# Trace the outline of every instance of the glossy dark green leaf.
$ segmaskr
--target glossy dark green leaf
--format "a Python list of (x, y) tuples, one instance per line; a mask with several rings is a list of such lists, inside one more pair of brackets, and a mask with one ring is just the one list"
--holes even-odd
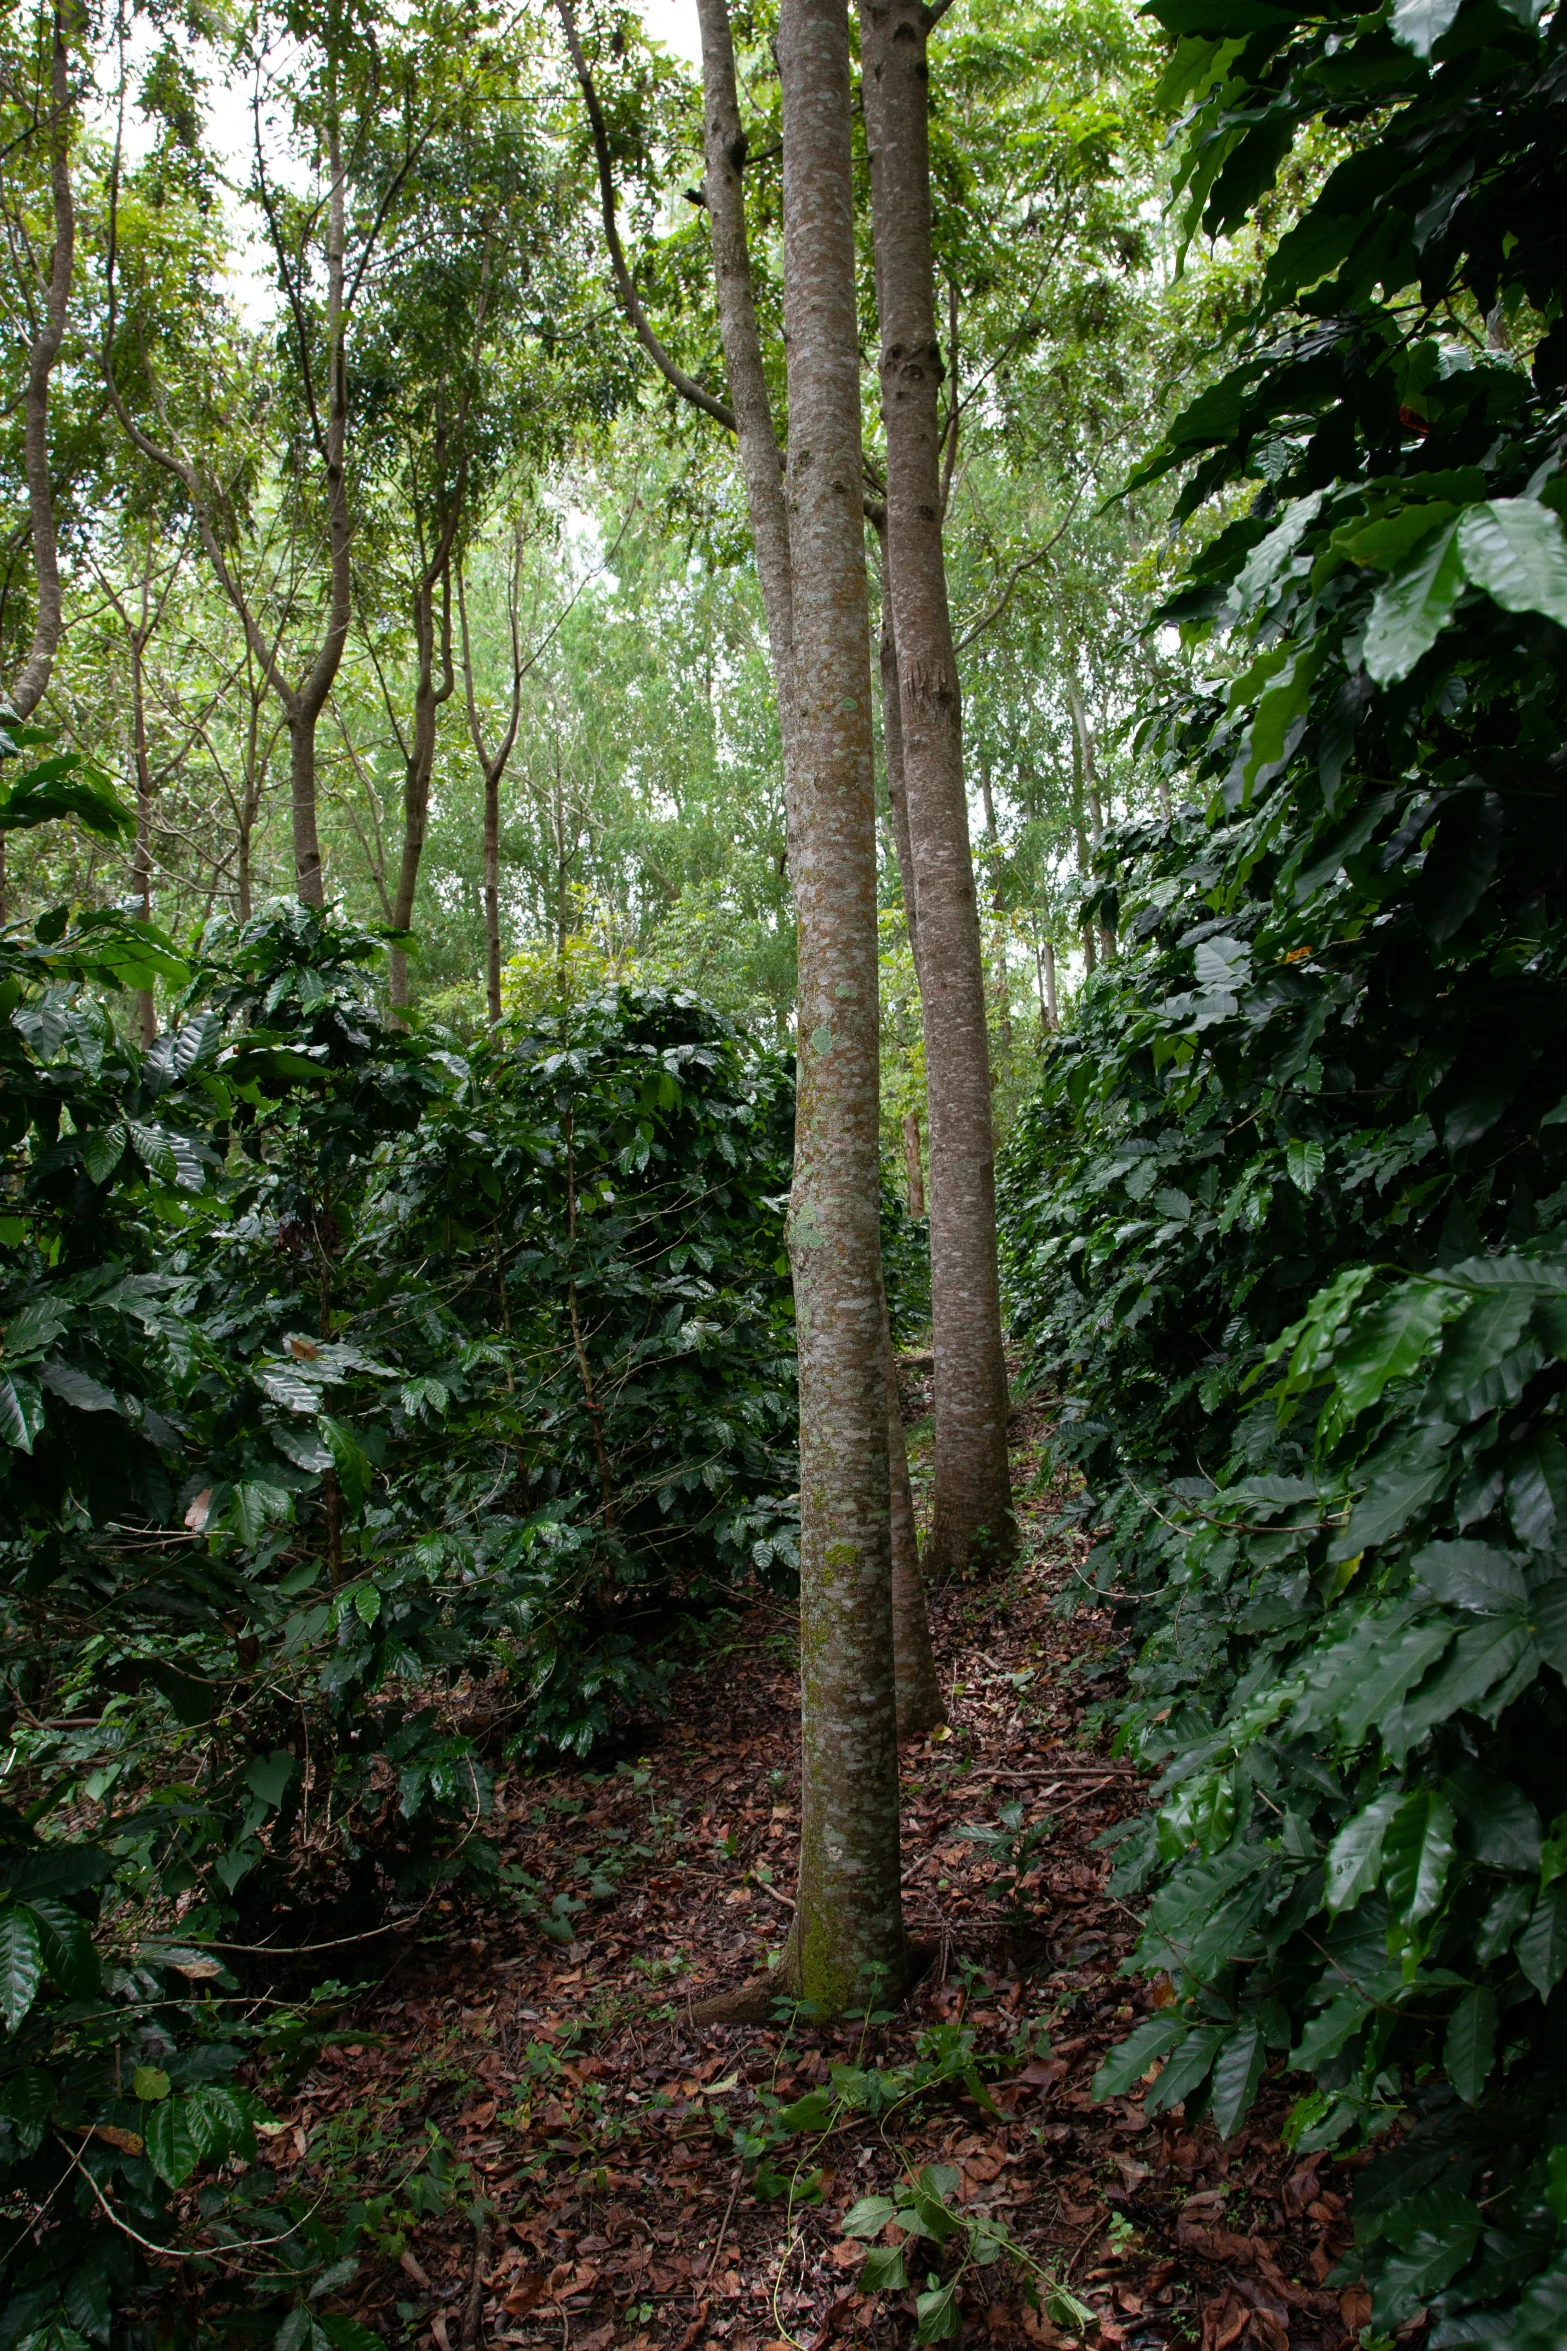
[(1567, 1968), (1567, 1882), (1557, 1881), (1540, 1896), (1528, 1925), (1514, 1942), (1513, 1951), (1519, 1967), (1542, 1998), (1548, 1997)]
[(1480, 2103), (1494, 2063), (1497, 2016), (1496, 1998), (1487, 1986), (1479, 1986), (1465, 1994), (1451, 2016), (1444, 2042), (1443, 2065), (1456, 2091), (1470, 2106)]
[(1459, 1608), (1481, 1614), (1497, 1614), (1522, 1607), (1526, 1596), (1523, 1574), (1515, 1562), (1494, 1547), (1471, 1541), (1449, 1541), (1430, 1544), (1416, 1554), (1411, 1564), (1416, 1577), (1437, 1598)]

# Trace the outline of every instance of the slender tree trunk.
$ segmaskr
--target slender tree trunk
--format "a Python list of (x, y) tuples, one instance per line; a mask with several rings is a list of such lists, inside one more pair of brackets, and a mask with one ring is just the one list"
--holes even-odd
[(990, 857), (991, 902), (993, 921), (993, 954), (996, 968), (995, 981), (998, 1029), (1004, 1054), (1010, 1059), (1012, 1048), (1009, 977), (1006, 956), (1006, 936), (1002, 898), (1001, 871), (1001, 846), (988, 761), (982, 760), (980, 766), (981, 795)]
[(486, 769), (484, 783), (483, 854), (483, 900), (485, 940), (486, 1007), (489, 1024), (494, 1029), (502, 1019), (501, 978), (501, 950), (499, 908), (500, 770), (493, 766)]
[[(1102, 841), (1104, 829), (1103, 810), (1098, 788), (1094, 739), (1088, 723), (1074, 667), (1067, 671), (1067, 690), (1074, 731), (1075, 765), (1080, 773), (1082, 791), (1086, 797), (1093, 849), (1097, 851)], [(1098, 943), (1107, 964), (1114, 959), (1116, 944), (1114, 930), (1105, 924), (1098, 927)]]
[(74, 267), (75, 215), (70, 173), (71, 107), (64, 7), (56, 0), (52, 21), (48, 144), (54, 239), (49, 258), (41, 322), (30, 346), (24, 402), (24, 460), (36, 589), (34, 632), (29, 652), (8, 694), (10, 711), (24, 720), (35, 710), (49, 683), (62, 626), (62, 599), (50, 466), (48, 415), (51, 378), (61, 351)]
[(929, 1627), (905, 1435), (890, 1333), (886, 1358), (892, 1604), (897, 1733), (900, 1739), (930, 1730), (945, 1719)]
[[(141, 922), (151, 925), (153, 894), (152, 848), (153, 788), (145, 716), (144, 640), (134, 628), (130, 632), (132, 708), (132, 749), (135, 785), (135, 829), (132, 868), (134, 892)], [(135, 990), (140, 1037), (144, 1050), (150, 1049), (158, 1033), (153, 993), (150, 987)]]
[(1040, 946), (1042, 1024), (1049, 1033), (1059, 1032), (1058, 989), (1055, 950), (1053, 944), (1047, 937)]
[(910, 832), (896, 632), (890, 589), (885, 521), (876, 530), (882, 589), (882, 613), (879, 640), (879, 675), (887, 790), (905, 919), (917, 981), (919, 977), (919, 946), (916, 869)]
[[(423, 850), (427, 835), (429, 804), (440, 708), (451, 695), (455, 681), (452, 647), (449, 573), (443, 568), (440, 581), (442, 668), (438, 679), (436, 669), (436, 582), (422, 576), (415, 590), (413, 611), (417, 673), (412, 733), (405, 767), (402, 847), (392, 909), (392, 929), (405, 932), (411, 927)], [(393, 946), (389, 961), (389, 997), (395, 1013), (408, 1004), (408, 965), (406, 948)]]
[(867, 598), (863, 533), (848, 24), (844, 0), (783, 0), (778, 39), (784, 126), (784, 276), (790, 424), (789, 498), (797, 737), (795, 885), (800, 947), (796, 1161), (788, 1229), (798, 1314), (801, 1435), (802, 1820), (798, 1903), (783, 1974), (802, 1995), (832, 2012), (850, 2003), (868, 1970), (899, 1982), (909, 1961), (902, 1911), (888, 1483), (888, 1344), (880, 1259), (877, 897)]
[(926, 1215), (918, 1113), (908, 1112), (903, 1117), (902, 1126), (908, 1206), (911, 1217), (921, 1219)]
[(1015, 1541), (1007, 1450), (1008, 1396), (1000, 1317), (988, 1041), (980, 928), (964, 783), (960, 696), (944, 569), (939, 399), (944, 369), (935, 325), (930, 223), (926, 29), (922, 0), (861, 0), (863, 88), (870, 155), (883, 406), (887, 437), (889, 589), (896, 634), (904, 765), (917, 900), (929, 1111), (936, 1438), (935, 1495), (930, 1557), (938, 1573), (964, 1572), (977, 1550), (1003, 1557)]

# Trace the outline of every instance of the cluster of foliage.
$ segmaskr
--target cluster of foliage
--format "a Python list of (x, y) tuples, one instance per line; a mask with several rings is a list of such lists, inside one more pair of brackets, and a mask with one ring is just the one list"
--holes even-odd
[[(412, 1919), (454, 1873), (494, 1873), (478, 1721), (511, 1753), (586, 1746), (660, 1690), (659, 1624), (754, 1577), (788, 1583), (795, 1560), (792, 1331), (781, 1242), (793, 1096), (789, 1073), (688, 996), (623, 989), (460, 1054), (379, 1011), (370, 985), (382, 942), (289, 901), (243, 925), (211, 924), (192, 959), (124, 913), (52, 913), (0, 940), (5, 1172), (0, 1231), (0, 1630), (9, 1801), (0, 1819), (0, 2339), (84, 2345), (136, 2300), (143, 2248), (171, 2242), (174, 2198), (203, 2162), (251, 2152), (260, 2106), (232, 2077), (252, 2051), (224, 1954), (255, 1978), (271, 1947), (362, 1937), (367, 1919)], [(340, 2252), (298, 2213), (243, 2203), (224, 2209), (228, 2268), (298, 2308), (289, 2344), (315, 2342), (305, 2305)], [(101, 784), (66, 757), (21, 775), (0, 810), (10, 828), (70, 812), (113, 832), (120, 815)], [(148, 1052), (128, 1043), (114, 1009), (155, 975), (178, 994), (178, 1016)]]
[(1121, 929), (1122, 960), (1098, 977), (1014, 1143), (1005, 1180), (1014, 1300), (1036, 1363), (1065, 1389), (1063, 1452), (1083, 1470), (1087, 1516), (1106, 1530), (1090, 1571), (1141, 1639), (1120, 1735), (1158, 1777), (1155, 1810), (1121, 1843), (1117, 1890), (1152, 1889), (1137, 1966), (1166, 1982), (1157, 2008), (1100, 2075), (1108, 2092), (1159, 2066), (1147, 2103), (1237, 2127), (1270, 2066), (1310, 2076), (1289, 2126), (1304, 2151), (1386, 2138), (1357, 2191), (1358, 2241), (1379, 2338), (1426, 2309), (1435, 2347), (1558, 2344), (1567, 2323), (1567, 2138), (1562, 1978), (1567, 1969), (1567, 1444), (1567, 1114), (1556, 1044), (1567, 1016), (1567, 739), (1561, 182), (1567, 62), (1561, 19), (1487, 0), (1438, 0), (1352, 17), (1332, 8), (1157, 0), (1178, 44), (1169, 86), (1194, 97), (1183, 148), (1192, 222), (1220, 232), (1243, 218), (1304, 125), (1326, 125), (1345, 155), (1270, 263), (1262, 313), (1274, 329), (1176, 424), (1155, 468), (1188, 468), (1184, 507), (1252, 485), (1168, 611), (1197, 642), (1228, 636), (1233, 677), (1149, 718), (1147, 740), (1182, 805), (1168, 826), (1126, 828), (1103, 861), (1099, 906)]

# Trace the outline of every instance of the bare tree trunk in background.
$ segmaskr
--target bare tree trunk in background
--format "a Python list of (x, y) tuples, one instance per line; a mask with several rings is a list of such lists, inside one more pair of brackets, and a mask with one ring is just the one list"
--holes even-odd
[(802, 1795), (800, 1872), (795, 1922), (779, 1974), (829, 2013), (848, 2005), (869, 1970), (896, 1985), (909, 1965), (902, 1910), (888, 1478), (888, 1343), (880, 1258), (877, 893), (867, 593), (860, 489), (862, 466), (849, 51), (845, 0), (782, 0), (777, 50), (783, 94), (784, 283), (790, 420), (789, 511), (793, 603), (796, 764), (794, 877), (800, 945), (796, 1159), (788, 1229), (798, 1315), (801, 1460)]
[(945, 1719), (932, 1643), (919, 1553), (917, 1527), (894, 1355), (889, 1335), (886, 1358), (892, 1606), (897, 1733), (900, 1739), (927, 1732)]
[(510, 643), (510, 695), (508, 717), (498, 744), (488, 748), (475, 690), (464, 576), (459, 567), (457, 589), (462, 666), (469, 733), (484, 780), (483, 893), (486, 951), (486, 1000), (488, 1021), (493, 1030), (502, 1019), (499, 895), (500, 841), (500, 789), (519, 732), (522, 686), (526, 670), (521, 648), (521, 600), (525, 534), (521, 515), (515, 519), (508, 583), (508, 612)]
[(31, 647), (7, 697), (11, 713), (24, 720), (34, 712), (49, 683), (62, 626), (62, 599), (50, 464), (48, 421), (50, 383), (62, 346), (74, 266), (75, 213), (69, 168), (72, 120), (65, 8), (57, 0), (52, 17), (48, 142), (54, 238), (42, 287), (42, 313), (30, 344), (24, 402), (24, 461), (36, 590), (35, 622)]
[(960, 695), (944, 569), (939, 401), (944, 368), (935, 324), (930, 212), (926, 29), (922, 0), (861, 0), (862, 84), (870, 155), (883, 410), (887, 437), (889, 583), (897, 646), (904, 767), (917, 898), (931, 1158), (931, 1244), (935, 1368), (936, 1474), (930, 1557), (939, 1573), (964, 1572), (979, 1548), (1004, 1557), (1015, 1541), (1007, 1450), (1008, 1395), (1000, 1318), (988, 1040), (979, 918), (964, 784)]
[[(146, 725), (144, 656), (146, 637), (134, 627), (130, 633), (131, 669), (131, 743), (135, 785), (135, 828), (132, 865), (133, 886), (141, 922), (152, 924), (153, 891), (152, 842), (153, 786)], [(153, 992), (150, 987), (135, 990), (140, 1040), (145, 1051), (156, 1041), (158, 1030)], [(145, 617), (146, 596), (144, 583), (143, 609)]]
[[(895, 852), (911, 953), (919, 982), (919, 942), (916, 871), (909, 820), (896, 631), (890, 591), (885, 520), (876, 529), (882, 588), (882, 617), (879, 641), (879, 670), (886, 778)], [(923, 986), (920, 982), (923, 1018)]]
[(1040, 944), (1042, 1025), (1048, 1034), (1059, 1032), (1056, 959), (1053, 942), (1046, 938)]
[[(1089, 728), (1074, 665), (1067, 672), (1067, 691), (1074, 732), (1075, 767), (1080, 775), (1082, 792), (1086, 797), (1093, 848), (1097, 851), (1102, 841), (1104, 829), (1103, 809), (1099, 794), (1093, 735)], [(1114, 959), (1116, 946), (1114, 930), (1102, 924), (1098, 931), (1099, 945), (1107, 964)]]
[[(48, 414), (50, 384), (62, 344), (74, 267), (75, 215), (69, 165), (72, 121), (64, 14), (58, 0), (53, 11), (48, 132), (54, 236), (42, 289), (43, 311), (30, 344), (24, 402), (24, 460), (36, 595), (34, 629), (29, 652), (6, 697), (5, 706), (18, 721), (31, 717), (48, 686), (61, 631), (62, 601), (49, 453)], [(0, 832), (0, 923), (6, 919), (6, 837)]]
[[(446, 535), (437, 577), (427, 568), (415, 586), (413, 607), (417, 670), (412, 734), (405, 763), (403, 835), (399, 871), (392, 904), (392, 929), (405, 933), (411, 926), (425, 841), (440, 708), (453, 693), (455, 681), (451, 620), (450, 537)], [(395, 1015), (408, 1004), (407, 948), (393, 945), (389, 960), (389, 997)], [(437, 588), (440, 600), (439, 641), (441, 668), (437, 679)]]
[(1006, 956), (1006, 936), (1002, 900), (1001, 871), (1001, 847), (988, 761), (980, 762), (980, 784), (990, 858), (991, 891), (998, 1026), (1004, 1054), (1010, 1059), (1012, 1048), (1009, 977)]
[(917, 1219), (923, 1219), (925, 1212), (924, 1190), (919, 1121), (916, 1112), (908, 1112), (903, 1116), (902, 1127), (909, 1215)]

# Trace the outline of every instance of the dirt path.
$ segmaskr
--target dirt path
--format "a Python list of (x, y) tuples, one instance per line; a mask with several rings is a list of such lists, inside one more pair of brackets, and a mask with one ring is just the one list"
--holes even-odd
[[(1343, 2171), (1320, 2158), (1295, 2167), (1270, 2132), (1289, 2102), (1270, 2087), (1252, 2125), (1224, 2150), (1206, 2127), (1146, 2118), (1136, 2096), (1095, 2106), (1088, 2089), (1101, 2053), (1148, 2000), (1116, 1972), (1136, 1922), (1102, 1893), (1108, 1865), (1092, 1841), (1135, 1802), (1135, 1778), (1082, 1738), (1079, 1724), (1117, 1665), (1103, 1617), (1058, 1618), (1051, 1605), (1081, 1547), (1044, 1496), (1026, 1502), (1027, 1555), (1006, 1583), (942, 1594), (935, 1606), (938, 1651), (952, 1696), (949, 1731), (904, 1751), (908, 1918), (937, 1957), (898, 2012), (827, 2029), (782, 2013), (773, 2027), (692, 2028), (689, 2002), (747, 1973), (781, 1942), (789, 1919), (796, 1812), (795, 1685), (786, 1614), (759, 1608), (691, 1665), (673, 1713), (634, 1762), (510, 1780), (497, 1805), (508, 1888), (501, 1904), (451, 1903), (375, 1992), (360, 1995), (285, 2107), (265, 2154), (283, 2186), (341, 2208), (364, 2199), (380, 2248), (329, 2302), (393, 2343), (466, 2351), (483, 2342), (579, 2351), (909, 2344), (926, 2294), (924, 2340), (1321, 2351), (1345, 2344), (1365, 2310), (1322, 2282), (1348, 2239)], [(903, 2236), (904, 2289), (856, 2290), (869, 2243), (840, 2225), (858, 2203), (906, 2197), (876, 2241), (884, 2275), (903, 2224), (922, 2219), (935, 2234)]]

